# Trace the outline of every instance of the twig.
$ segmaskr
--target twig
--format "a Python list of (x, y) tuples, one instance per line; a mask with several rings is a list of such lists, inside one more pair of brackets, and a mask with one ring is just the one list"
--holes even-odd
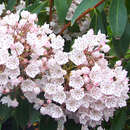
[[(88, 9), (79, 16), (76, 20), (77, 21), (78, 21), (84, 16), (91, 11), (103, 3), (105, 0), (102, 0), (96, 4), (93, 8), (90, 8)], [(68, 22), (68, 23), (64, 25), (63, 29), (61, 30), (59, 34), (61, 35), (71, 24), (71, 22)]]
[(53, 4), (53, 0), (50, 0), (50, 7), (49, 18), (49, 22), (53, 21), (52, 20), (52, 10)]
[(106, 59), (110, 59), (117, 58), (116, 56), (105, 56)]

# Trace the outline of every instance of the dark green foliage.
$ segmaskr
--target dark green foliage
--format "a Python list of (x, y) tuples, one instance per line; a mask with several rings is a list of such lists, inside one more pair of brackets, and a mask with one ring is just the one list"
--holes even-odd
[(110, 130), (122, 130), (124, 127), (127, 117), (126, 108), (124, 108), (120, 110), (115, 113), (115, 117), (114, 118), (111, 122), (111, 126)]
[(95, 33), (96, 33), (96, 35), (99, 30), (103, 33), (107, 34), (107, 26), (106, 15), (104, 11), (100, 13), (98, 12), (96, 12), (92, 18), (92, 19), (91, 23), (90, 28), (93, 28)]
[(47, 116), (41, 116), (41, 118), (39, 126), (39, 130), (56, 130), (57, 128), (57, 122), (53, 119)]
[(64, 23), (67, 11), (68, 11), (68, 7), (67, 0), (54, 0), (54, 4), (56, 8), (57, 14), (59, 19), (58, 19), (60, 23)]
[(130, 23), (127, 23), (124, 34), (122, 36), (120, 39), (117, 39), (113, 38), (113, 44), (115, 51), (118, 56), (122, 58), (123, 57), (124, 57), (127, 51), (130, 44)]
[(12, 109), (5, 105), (0, 104), (0, 123), (2, 123), (8, 119), (11, 115), (12, 113)]
[(7, 0), (7, 10), (12, 10), (10, 11), (14, 10), (14, 6), (16, 5), (17, 1), (15, 0)]
[(125, 6), (124, 0), (112, 0), (109, 11), (109, 21), (112, 32), (114, 37), (117, 38), (119, 37), (119, 39), (122, 35), (125, 29), (125, 28), (127, 21), (127, 10)]
[(19, 99), (19, 105), (16, 109), (14, 113), (14, 116), (16, 121), (19, 127), (20, 126), (22, 128), (24, 128), (27, 124), (29, 120), (29, 115), (30, 117), (29, 112), (29, 107), (30, 105), (27, 100), (25, 100)]

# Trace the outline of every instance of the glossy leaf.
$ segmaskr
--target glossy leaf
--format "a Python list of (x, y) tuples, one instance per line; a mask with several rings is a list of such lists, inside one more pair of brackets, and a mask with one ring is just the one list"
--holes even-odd
[(6, 120), (11, 116), (12, 109), (6, 105), (4, 105), (0, 104), (0, 123), (2, 123)]
[(127, 10), (125, 6), (124, 0), (112, 0), (110, 7), (109, 14), (109, 21), (112, 32), (114, 37), (117, 38), (121, 37), (125, 29), (125, 28), (127, 21)]
[(29, 106), (30, 104), (25, 100), (19, 100), (19, 104), (20, 103), (18, 107), (16, 109), (14, 115), (16, 121), (19, 127), (20, 126), (21, 128), (25, 127), (25, 124), (26, 126), (29, 120)]
[(126, 0), (126, 5), (128, 13), (130, 14), (130, 0)]
[(122, 109), (116, 112), (115, 117), (112, 121), (111, 128), (110, 130), (122, 130), (124, 127), (127, 117), (126, 108), (125, 108), (123, 109)]
[(106, 16), (104, 12), (100, 13), (98, 13), (94, 14), (94, 15), (91, 22), (90, 27), (91, 28), (93, 28), (95, 33), (97, 34), (98, 31), (101, 30), (101, 32), (106, 34), (107, 27)]
[(100, 0), (83, 0), (79, 5), (76, 10), (71, 21), (71, 25), (73, 25), (76, 19), (85, 11), (90, 8), (94, 7)]
[(68, 9), (68, 7), (67, 0), (54, 0), (54, 4), (56, 8), (56, 11), (58, 15), (58, 19), (60, 23), (64, 23), (65, 19)]
[(98, 11), (101, 13), (103, 11), (105, 4), (105, 2), (103, 3), (97, 7)]
[(39, 122), (40, 120), (40, 114), (41, 116), (40, 112), (32, 108), (29, 113), (30, 113), (30, 118), (29, 122), (32, 124), (36, 122)]
[(12, 10), (10, 11), (14, 10), (14, 6), (16, 5), (17, 1), (15, 0), (8, 0), (7, 3), (7, 10)]
[(31, 11), (29, 12), (34, 13), (39, 14), (44, 8), (45, 10), (45, 8), (47, 5), (47, 1), (41, 2), (39, 0), (37, 1), (33, 4), (27, 7), (26, 10)]
[(81, 125), (74, 122), (74, 120), (68, 120), (65, 124), (65, 126), (66, 130), (81, 130)]
[(40, 124), (39, 129), (40, 130), (57, 130), (57, 122), (53, 119), (47, 116), (41, 116)]
[(67, 0), (68, 8), (69, 8), (72, 2), (72, 0)]
[(114, 37), (112, 42), (113, 42), (114, 49), (117, 55), (117, 56), (121, 57), (125, 57), (124, 56), (128, 49), (130, 44), (130, 23), (127, 23), (126, 28), (124, 33), (120, 39), (115, 39)]

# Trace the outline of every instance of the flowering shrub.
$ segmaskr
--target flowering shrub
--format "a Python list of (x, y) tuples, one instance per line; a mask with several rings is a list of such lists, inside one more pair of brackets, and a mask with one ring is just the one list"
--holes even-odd
[[(27, 104), (31, 104), (36, 111), (35, 112), (39, 111), (42, 116), (48, 115), (50, 117), (55, 119), (58, 123), (57, 130), (64, 130), (64, 125), (68, 119), (73, 119), (77, 123), (82, 125), (82, 130), (87, 130), (89, 127), (94, 128), (98, 126), (97, 130), (101, 130), (104, 129), (100, 126), (104, 120), (107, 122), (113, 117), (116, 109), (127, 106), (127, 99), (129, 99), (128, 92), (129, 91), (128, 82), (127, 71), (123, 68), (122, 63), (123, 60), (116, 60), (115, 64), (109, 60), (109, 56), (111, 47), (110, 43), (111, 39), (108, 39), (107, 35), (101, 32), (101, 29), (95, 34), (93, 29), (87, 30), (82, 36), (78, 36), (74, 39), (69, 51), (65, 51), (66, 42), (60, 34), (55, 34), (49, 24), (45, 23), (42, 25), (38, 25), (39, 19), (35, 13), (30, 13), (27, 9), (20, 11), (25, 5), (23, 0), (21, 6), (16, 7), (16, 13), (12, 13), (11, 11), (3, 12), (4, 7), (2, 7), (0, 22), (0, 98), (1, 104), (12, 108), (18, 112), (21, 108), (21, 102), (27, 100)], [(30, 122), (30, 120), (25, 123), (25, 125), (33, 123), (38, 120)], [(71, 4), (72, 7), (75, 2), (82, 3), (81, 1), (76, 1)], [(70, 13), (74, 12), (69, 7)], [(68, 20), (73, 19), (71, 16)], [(79, 31), (83, 31), (84, 27)], [(78, 24), (80, 25), (81, 20)], [(68, 19), (69, 12), (67, 16)]]
[[(126, 106), (126, 99), (128, 99), (128, 79), (126, 78), (127, 72), (121, 68), (121, 61), (117, 62), (114, 68), (110, 68), (104, 54), (108, 52), (110, 48), (106, 43), (107, 41), (106, 36), (99, 31), (95, 36), (93, 30), (89, 30), (87, 34), (85, 34), (74, 41), (72, 49), (69, 53), (63, 51), (64, 41), (60, 35), (57, 36), (50, 30), (48, 25), (46, 24), (40, 27), (35, 24), (37, 18), (35, 14), (31, 14), (26, 11), (21, 12), (21, 18), (19, 22), (19, 14), (10, 14), (6, 16), (1, 19), (0, 24), (0, 32), (1, 37), (0, 42), (0, 51), (1, 53), (0, 58), (1, 72), (0, 76), (1, 96), (2, 96), (1, 100), (2, 104), (7, 104), (8, 106), (17, 107), (18, 105), (17, 99), (11, 99), (9, 93), (17, 89), (21, 89), (21, 90), (30, 103), (34, 103), (34, 109), (40, 109), (41, 114), (46, 115), (46, 114), (54, 118), (59, 119), (67, 115), (69, 117), (79, 121), (82, 125), (88, 125), (94, 127), (97, 125), (101, 124), (102, 119), (104, 118), (108, 121), (109, 117), (113, 116), (115, 108)], [(40, 93), (44, 93), (44, 101), (37, 97)]]

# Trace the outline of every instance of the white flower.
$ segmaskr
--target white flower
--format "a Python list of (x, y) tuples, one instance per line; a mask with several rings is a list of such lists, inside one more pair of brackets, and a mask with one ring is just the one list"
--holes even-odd
[(17, 54), (20, 55), (22, 54), (24, 50), (24, 45), (23, 47), (22, 43), (18, 42), (16, 43), (15, 44), (15, 49)]
[(15, 24), (18, 23), (19, 18), (19, 14), (15, 14), (11, 13), (11, 14), (4, 17), (3, 16), (3, 20), (5, 21), (5, 23), (11, 26), (17, 25)]
[(9, 49), (12, 43), (13, 44), (14, 44), (14, 40), (12, 36), (13, 35), (7, 34), (0, 34), (0, 38), (1, 36), (0, 41), (0, 48), (5, 49)]
[(34, 77), (41, 72), (40, 71), (39, 65), (36, 64), (36, 63), (32, 63), (28, 65), (25, 70), (27, 75), (32, 78), (36, 78)]
[(70, 78), (69, 85), (74, 88), (76, 89), (80, 89), (84, 84), (84, 82), (83, 78), (79, 75), (71, 75)]
[(52, 40), (51, 38), (51, 47), (54, 49), (63, 49), (64, 43), (64, 39), (62, 39), (62, 38), (59, 34), (58, 36), (53, 38)]
[(83, 107), (88, 108), (89, 108), (90, 102), (88, 96), (84, 96), (84, 98), (79, 101), (81, 102)]
[(81, 100), (84, 96), (84, 89), (82, 88), (80, 89), (71, 89), (70, 92), (72, 97), (76, 100)]
[(109, 117), (113, 117), (115, 109), (113, 108), (107, 109), (109, 108), (105, 108), (103, 112), (105, 113), (103, 113), (106, 121), (108, 122), (109, 118)]
[(75, 50), (76, 49), (72, 50), (69, 54), (69, 58), (74, 64), (79, 65), (84, 63), (85, 61), (86, 63), (86, 58), (85, 54), (81, 51)]
[(45, 92), (49, 94), (56, 94), (57, 90), (57, 86), (54, 84), (48, 84), (50, 83), (46, 84), (45, 88)]
[(5, 64), (9, 56), (8, 51), (4, 49), (0, 49), (0, 64)]
[(54, 101), (61, 104), (65, 102), (66, 96), (66, 95), (64, 91), (58, 91), (57, 93), (52, 96), (53, 100)]
[(60, 65), (66, 64), (68, 61), (68, 54), (67, 53), (62, 51), (58, 51), (57, 53), (56, 51), (55, 58), (56, 62)]
[(103, 116), (102, 112), (93, 110), (91, 110), (90, 113), (89, 117), (93, 120), (95, 121), (99, 121), (102, 117)]
[(51, 34), (52, 32), (53, 31), (49, 28), (49, 24), (46, 24), (46, 23), (40, 28), (47, 34)]
[(41, 107), (40, 112), (42, 113), (40, 114), (47, 115), (48, 115), (52, 117), (53, 118), (59, 118), (63, 116), (63, 112), (61, 108), (58, 106), (52, 103), (48, 105), (46, 106), (48, 107)]
[(103, 52), (107, 53), (110, 49), (109, 45), (105, 44), (107, 45), (103, 45), (101, 49)]
[(87, 67), (82, 67), (81, 71), (83, 72), (81, 73), (88, 74), (90, 73), (90, 69)]
[(2, 104), (7, 104), (9, 108), (10, 106), (13, 107), (17, 107), (19, 103), (18, 103), (16, 99), (13, 100), (9, 97), (11, 96), (4, 96), (4, 98), (3, 96), (1, 100)]
[(72, 47), (73, 47), (73, 49), (80, 51), (84, 51), (87, 47), (88, 46), (86, 42), (86, 39), (84, 39), (81, 37), (80, 37), (76, 39)]
[(71, 98), (67, 100), (66, 101), (66, 109), (72, 112), (74, 112), (80, 107), (81, 103), (76, 100), (75, 100)]
[(24, 80), (21, 85), (21, 88), (23, 92), (33, 92), (34, 90), (35, 84), (32, 80), (26, 79), (28, 80)]
[(116, 107), (118, 102), (117, 98), (113, 96), (108, 96), (110, 97), (106, 97), (104, 100), (105, 105), (107, 108), (111, 108)]
[(101, 92), (100, 88), (96, 87), (94, 87), (88, 91), (89, 95), (93, 98), (97, 100), (101, 98), (103, 95)]
[(24, 19), (28, 19), (30, 14), (28, 11), (24, 11), (24, 9), (21, 13), (21, 17)]
[(0, 84), (4, 85), (7, 84), (8, 80), (8, 77), (6, 73), (0, 73)]
[(54, 67), (50, 69), (50, 72), (51, 78), (62, 78), (64, 74), (65, 75), (66, 74), (66, 70), (64, 70), (60, 67), (62, 66), (57, 65), (55, 66)]
[(87, 125), (82, 125), (82, 126), (81, 130), (89, 130)]
[(120, 60), (116, 61), (116, 66), (121, 66), (122, 62), (123, 61)]
[(9, 56), (6, 63), (6, 67), (10, 69), (14, 69), (13, 70), (17, 68), (18, 66), (19, 68), (19, 59), (17, 57), (13, 56)]
[(95, 110), (100, 111), (104, 110), (105, 106), (100, 100), (96, 100), (98, 101), (93, 103), (93, 105), (92, 103), (90, 107)]
[(40, 92), (40, 88), (38, 87), (34, 87), (34, 89), (33, 90), (36, 95), (38, 95)]
[(16, 78), (20, 75), (20, 71), (19, 68), (14, 69), (10, 69), (6, 68), (5, 70), (5, 74), (6, 72), (7, 74), (11, 79), (15, 79)]
[(60, 77), (62, 78), (53, 78), (49, 79), (52, 80), (50, 82), (58, 85), (62, 85), (64, 82), (64, 77)]
[(114, 93), (114, 87), (111, 83), (107, 82), (105, 83), (107, 84), (101, 84), (100, 89), (103, 94), (108, 95), (113, 95)]
[(104, 129), (100, 126), (96, 129), (99, 130), (106, 130)]
[(30, 103), (33, 103), (37, 97), (36, 98), (37, 95), (35, 93), (31, 92), (27, 91), (29, 92), (24, 92), (24, 96), (27, 98)]

